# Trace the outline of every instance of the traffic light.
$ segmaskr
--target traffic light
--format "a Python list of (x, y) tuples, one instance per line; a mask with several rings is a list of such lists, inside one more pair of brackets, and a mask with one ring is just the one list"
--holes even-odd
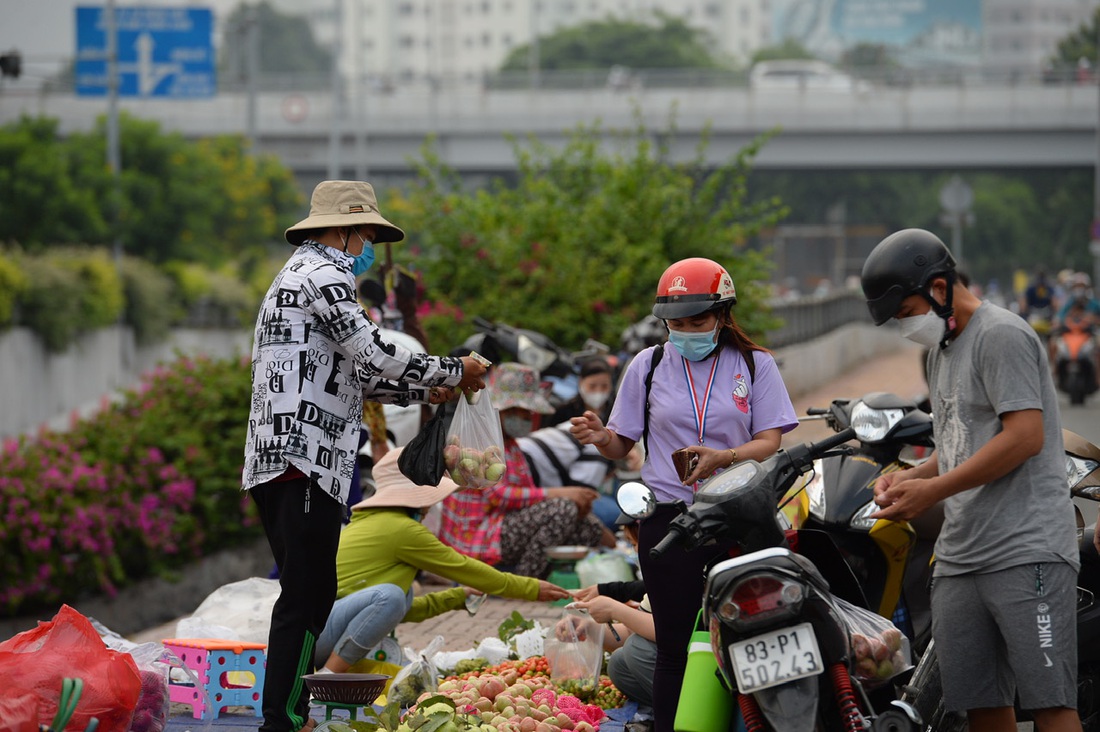
[(6, 53), (0, 54), (0, 76), (14, 78), (18, 78), (21, 72), (21, 56), (18, 51), (11, 51)]

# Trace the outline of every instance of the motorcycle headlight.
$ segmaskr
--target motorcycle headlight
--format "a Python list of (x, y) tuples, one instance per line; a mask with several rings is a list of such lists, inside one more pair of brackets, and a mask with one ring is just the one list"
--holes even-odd
[(850, 424), (859, 439), (864, 442), (875, 442), (884, 439), (894, 425), (902, 419), (905, 413), (900, 409), (874, 409), (862, 402), (858, 402), (852, 410)]
[(754, 461), (743, 461), (727, 469), (717, 476), (707, 481), (698, 491), (699, 495), (716, 496), (721, 496), (734, 491), (748, 484), (760, 471), (760, 465)]
[[(1069, 455), (1065, 455), (1065, 462), (1067, 485), (1072, 489), (1100, 466), (1100, 462)], [(1100, 500), (1100, 487), (1096, 486), (1081, 488), (1078, 492), (1094, 498)]]
[(881, 508), (871, 500), (857, 512), (853, 516), (849, 522), (850, 527), (857, 530), (870, 531), (878, 519), (871, 518), (870, 515)]

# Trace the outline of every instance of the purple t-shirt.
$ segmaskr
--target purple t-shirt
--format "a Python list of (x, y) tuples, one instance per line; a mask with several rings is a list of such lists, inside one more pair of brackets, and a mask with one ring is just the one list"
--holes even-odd
[[(641, 351), (629, 364), (620, 386), (607, 427), (625, 438), (640, 441), (644, 425), (645, 380), (650, 368), (653, 348), (663, 347), (665, 352), (653, 376), (650, 396), (649, 457), (641, 471), (642, 481), (653, 490), (660, 501), (681, 499), (690, 504), (693, 497), (692, 488), (679, 482), (670, 454), (680, 448), (700, 444), (695, 403), (700, 410), (705, 403), (714, 357), (698, 362), (687, 361), (668, 343)], [(773, 357), (766, 352), (754, 351), (756, 370), (754, 382), (750, 377), (745, 360), (736, 348), (721, 349), (713, 376), (703, 427), (703, 446), (719, 449), (736, 448), (751, 440), (754, 434), (777, 427), (787, 433), (798, 424), (794, 409)], [(691, 382), (684, 368), (690, 369)]]

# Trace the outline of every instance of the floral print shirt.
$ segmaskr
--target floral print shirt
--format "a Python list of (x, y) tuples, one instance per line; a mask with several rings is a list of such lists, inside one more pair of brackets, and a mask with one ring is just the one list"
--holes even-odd
[(252, 360), (252, 396), (247, 435), (242, 485), (245, 490), (280, 477), (291, 464), (337, 501), (346, 502), (356, 458), (364, 399), (401, 405), (427, 402), (430, 386), (456, 386), (464, 373), (461, 359), (414, 353), (384, 340), (357, 301), (351, 255), (313, 241), (306, 241), (294, 251), (266, 294), (256, 323)]

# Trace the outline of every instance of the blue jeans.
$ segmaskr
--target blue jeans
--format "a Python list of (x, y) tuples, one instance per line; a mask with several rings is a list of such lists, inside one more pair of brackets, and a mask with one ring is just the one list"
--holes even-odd
[(336, 601), (330, 613), (324, 629), (316, 642), (314, 657), (315, 665), (320, 669), (334, 651), (346, 663), (353, 664), (365, 657), (368, 652), (394, 630), (410, 609), (413, 597), (412, 589), (406, 592), (394, 584), (380, 584), (363, 589)]

